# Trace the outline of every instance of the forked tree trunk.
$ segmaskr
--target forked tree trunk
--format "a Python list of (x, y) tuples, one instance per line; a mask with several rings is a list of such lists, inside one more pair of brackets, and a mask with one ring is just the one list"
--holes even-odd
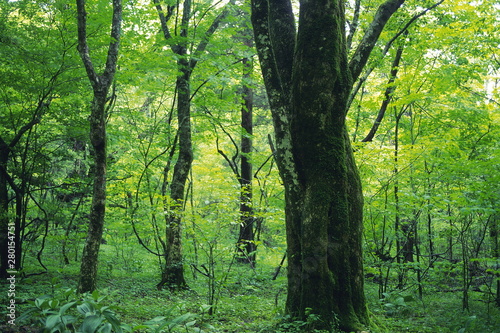
[(362, 247), (362, 208), (363, 202), (361, 184), (345, 124), (349, 94), (352, 88), (352, 81), (359, 76), (379, 35), (387, 21), (404, 1), (390, 0), (381, 5), (352, 59), (348, 63), (345, 31), (344, 0), (315, 0), (301, 1), (298, 33), (295, 39), (294, 14), (289, 0), (252, 0), (252, 21), (259, 58), (273, 116), (276, 140), (276, 158), (285, 189), (288, 256), (288, 294), (285, 309), (290, 316), (304, 320), (310, 312), (321, 316), (315, 328), (330, 329), (336, 325), (344, 331), (357, 331), (369, 323), (363, 288)]
[(87, 237), (82, 256), (78, 289), (79, 293), (90, 292), (96, 290), (99, 251), (103, 232), (106, 201), (106, 168), (107, 150), (106, 127), (106, 107), (108, 92), (112, 84), (116, 70), (121, 31), (122, 13), (122, 5), (121, 0), (113, 0), (113, 13), (110, 36), (111, 41), (109, 45), (105, 68), (102, 74), (97, 74), (90, 57), (86, 29), (86, 17), (85, 0), (77, 0), (78, 40), (78, 49), (93, 89), (93, 98), (90, 117), (90, 139), (93, 149), (94, 166), (93, 183), (93, 192)]

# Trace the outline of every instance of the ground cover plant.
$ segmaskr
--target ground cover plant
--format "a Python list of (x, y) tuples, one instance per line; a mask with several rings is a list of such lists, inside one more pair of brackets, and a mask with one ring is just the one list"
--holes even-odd
[[(225, 281), (217, 281), (221, 289), (216, 310), (212, 315), (208, 315), (207, 281), (201, 276), (188, 278), (190, 289), (176, 292), (156, 289), (155, 277), (160, 273), (147, 258), (143, 257), (143, 267), (133, 273), (128, 269), (116, 268), (104, 274), (98, 281), (99, 291), (80, 299), (76, 293), (78, 265), (61, 267), (55, 272), (24, 278), (18, 282), (18, 295), (19, 329), (35, 331), (45, 326), (54, 333), (57, 322), (41, 324), (40, 319), (56, 314), (67, 315), (79, 305), (85, 312), (89, 306), (108, 314), (110, 331), (116, 332), (119, 324), (125, 333), (135, 328), (136, 332), (314, 332), (314, 316), (307, 321), (287, 321), (283, 312), (286, 286), (284, 275), (272, 280), (275, 268), (275, 262), (262, 260), (261, 267), (249, 272), (246, 266), (236, 266)], [(500, 312), (484, 291), (475, 291), (470, 294), (470, 310), (463, 311), (460, 293), (444, 289), (439, 285), (428, 285), (422, 299), (418, 297), (416, 289), (394, 290), (379, 298), (377, 283), (367, 282), (367, 296), (373, 324), (371, 332), (500, 332)], [(82, 328), (82, 332), (96, 332), (108, 322), (106, 316), (93, 330)], [(78, 322), (77, 310), (70, 316), (80, 325), (87, 316), (83, 312)], [(109, 247), (104, 250), (105, 254), (114, 255)], [(79, 327), (73, 326), (73, 330), (67, 328), (69, 332), (77, 331)], [(33, 312), (34, 304), (39, 310)]]

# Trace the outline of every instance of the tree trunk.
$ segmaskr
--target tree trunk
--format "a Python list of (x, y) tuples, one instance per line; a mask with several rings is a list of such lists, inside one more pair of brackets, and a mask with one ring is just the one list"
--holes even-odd
[(157, 284), (157, 288), (161, 289), (165, 286), (171, 289), (183, 289), (187, 288), (187, 284), (185, 280), (184, 273), (182, 247), (181, 232), (182, 212), (184, 209), (184, 200), (185, 186), (189, 173), (193, 159), (191, 132), (190, 107), (190, 79), (191, 71), (187, 60), (183, 58), (178, 61), (178, 67), (182, 74), (177, 79), (176, 86), (178, 94), (177, 115), (178, 113), (178, 133), (179, 153), (178, 158), (175, 164), (170, 189), (170, 201), (166, 218), (166, 240), (165, 265), (162, 275), (161, 281)]
[[(497, 264), (494, 270), (500, 270), (500, 268), (498, 265), (500, 258), (500, 243), (499, 239), (500, 231), (500, 217), (497, 213), (491, 216), (489, 223), (490, 232), (491, 252), (491, 257), (496, 258), (497, 260)], [(500, 276), (497, 275), (495, 301), (497, 306), (500, 307)]]
[(105, 108), (107, 91), (94, 96), (90, 119), (90, 138), (93, 149), (93, 158), (94, 162), (93, 171), (93, 191), (87, 236), (82, 256), (78, 289), (80, 293), (87, 292), (91, 292), (96, 289), (97, 282), (98, 256), (103, 232), (106, 201), (106, 184), (107, 152)]
[[(253, 267), (256, 262), (256, 252), (257, 247), (255, 242), (254, 227), (254, 222), (255, 218), (253, 214), (252, 201), (252, 164), (251, 159), (253, 127), (252, 111), (253, 105), (253, 92), (250, 84), (253, 68), (252, 60), (246, 57), (243, 61), (243, 90), (242, 94), (243, 100), (241, 112), (241, 124), (243, 132), (241, 136), (241, 173), (239, 181), (240, 183), (240, 230), (237, 244), (240, 255), (238, 261), (248, 263)], [(253, 46), (252, 40), (249, 36), (245, 36), (245, 45), (249, 47)]]
[(168, 21), (172, 16), (177, 5), (167, 5), (166, 13), (159, 0), (153, 0), (160, 19), (161, 29), (165, 38), (169, 43), (172, 51), (178, 56), (177, 67), (180, 74), (177, 78), (176, 89), (178, 96), (177, 106), (178, 118), (178, 134), (179, 152), (178, 159), (175, 165), (170, 188), (170, 195), (171, 203), (166, 207), (169, 212), (166, 217), (166, 230), (167, 236), (165, 259), (165, 267), (163, 271), (161, 280), (157, 285), (158, 290), (166, 286), (174, 289), (187, 287), (184, 276), (181, 233), (182, 212), (184, 207), (184, 198), (185, 186), (193, 159), (191, 132), (190, 107), (191, 98), (190, 79), (192, 73), (205, 50), (211, 37), (218, 28), (223, 19), (227, 16), (230, 6), (235, 1), (232, 0), (227, 4), (205, 32), (202, 39), (190, 56), (188, 55), (190, 19), (192, 18), (192, 0), (184, 0), (183, 5), (182, 16), (180, 24), (179, 41), (175, 43), (171, 41), (172, 35), (168, 26)]
[[(4, 278), (10, 276), (9, 271), (18, 271), (21, 267), (22, 250), (21, 239), (21, 217), (23, 213), (23, 189), (18, 187), (8, 172), (8, 166), (11, 152), (21, 139), (23, 135), (39, 123), (44, 112), (49, 107), (51, 98), (48, 96), (53, 92), (49, 91), (43, 95), (34, 111), (32, 120), (20, 128), (9, 143), (0, 137), (0, 278)], [(13, 222), (9, 215), (9, 185), (15, 195), (15, 201), (16, 210)]]
[(113, 0), (113, 14), (111, 26), (110, 41), (104, 72), (99, 76), (95, 71), (91, 60), (87, 41), (85, 0), (77, 0), (78, 40), (78, 50), (83, 63), (86, 69), (87, 75), (92, 86), (94, 95), (91, 107), (90, 122), (90, 139), (93, 149), (94, 166), (93, 183), (93, 192), (87, 237), (82, 256), (78, 289), (79, 293), (91, 292), (96, 289), (98, 262), (98, 256), (103, 232), (106, 201), (106, 170), (107, 150), (106, 127), (106, 106), (109, 89), (113, 81), (116, 70), (121, 31), (122, 11), (122, 5), (121, 0)]
[(353, 80), (358, 77), (386, 22), (404, 1), (389, 0), (380, 6), (371, 25), (350, 62), (348, 62), (345, 33), (344, 1), (335, 0), (317, 0), (301, 1), (300, 7), (298, 36), (295, 40), (294, 14), (289, 0), (252, 0), (252, 21), (259, 58), (273, 117), (276, 140), (276, 159), (285, 188), (288, 268), (288, 294), (286, 304), (286, 313), (304, 320), (310, 312), (321, 316), (315, 328), (330, 329), (336, 325), (346, 331), (361, 330), (368, 322), (368, 318), (363, 288), (362, 249), (362, 199), (361, 184), (345, 125), (347, 103)]
[[(300, 304), (289, 304), (289, 307), (300, 307), (293, 312), (301, 317), (305, 315), (304, 309), (310, 309), (314, 313), (320, 315), (323, 322), (320, 327), (329, 328), (338, 323), (341, 329), (352, 330), (358, 329), (369, 322), (364, 308), (360, 313), (356, 293), (351, 284), (359, 274), (351, 264), (351, 247), (357, 248), (361, 241), (360, 234), (350, 232), (361, 228), (362, 220), (351, 219), (351, 211), (359, 211), (349, 194), (354, 195), (358, 188), (348, 191), (348, 146), (345, 133), (346, 106), (351, 84), (351, 78), (347, 69), (348, 64), (344, 26), (344, 10), (342, 2), (317, 1), (302, 4), (293, 73), (291, 130), (294, 160), (297, 172), (301, 196), (300, 214), (301, 250)], [(338, 318), (332, 317), (333, 312)]]

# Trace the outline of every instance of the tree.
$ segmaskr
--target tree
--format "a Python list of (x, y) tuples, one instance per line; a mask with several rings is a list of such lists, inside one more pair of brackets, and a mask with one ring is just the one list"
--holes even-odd
[[(70, 29), (66, 23), (68, 17), (67, 13), (57, 8), (48, 7), (36, 2), (5, 2), (0, 5), (0, 58), (2, 58), (0, 81), (0, 226), (0, 276), (7, 276), (7, 269), (16, 270), (22, 268), (22, 261), (25, 256), (23, 244), (29, 231), (37, 235), (39, 225), (48, 226), (49, 220), (34, 191), (43, 192), (51, 173), (45, 171), (47, 166), (45, 162), (50, 154), (44, 148), (50, 140), (54, 140), (52, 129), (58, 126), (44, 127), (41, 120), (55, 118), (61, 103), (56, 102), (54, 107), (53, 99), (62, 99), (68, 95), (65, 82), (69, 77), (74, 81), (73, 71), (76, 67), (70, 50), (75, 47), (60, 30)], [(41, 248), (37, 255), (40, 263)], [(41, 218), (37, 214), (43, 214)]]
[(322, 320), (318, 327), (329, 329), (337, 322), (340, 329), (350, 331), (359, 329), (368, 324), (368, 319), (363, 288), (362, 247), (362, 211), (363, 201), (360, 178), (356, 167), (345, 124), (349, 98), (354, 81), (359, 77), (382, 30), (389, 19), (405, 0), (387, 0), (380, 6), (349, 62), (345, 30), (346, 23), (344, 1), (336, 0), (319, 0), (301, 1), (297, 35), (291, 3), (287, 0), (252, 0), (252, 19), (256, 44), (273, 117), (276, 142), (276, 158), (285, 189), (288, 256), (288, 293), (285, 310), (293, 317), (305, 318), (309, 310), (318, 315)]
[(94, 164), (93, 169), (93, 192), (87, 237), (83, 252), (79, 279), (78, 292), (90, 292), (96, 289), (99, 250), (102, 239), (106, 202), (106, 181), (107, 151), (106, 124), (107, 120), (107, 111), (106, 107), (113, 99), (108, 97), (109, 90), (112, 85), (117, 66), (122, 18), (122, 5), (121, 0), (113, 0), (113, 12), (111, 25), (110, 40), (104, 71), (98, 75), (91, 59), (87, 38), (87, 16), (85, 6), (85, 0), (77, 0), (78, 40), (78, 49), (93, 90), (93, 97), (90, 116), (90, 139), (93, 149)]
[[(165, 12), (159, 0), (153, 0), (157, 10), (161, 25), (161, 30), (166, 41), (177, 58), (177, 66), (178, 74), (175, 85), (175, 89), (177, 96), (177, 123), (178, 128), (176, 140), (178, 147), (178, 157), (175, 163), (171, 183), (168, 182), (168, 173), (170, 169), (170, 162), (165, 167), (162, 194), (167, 199), (167, 187), (170, 191), (169, 200), (165, 199), (166, 225), (165, 267), (163, 271), (161, 280), (157, 285), (158, 290), (166, 285), (170, 288), (183, 288), (187, 287), (184, 276), (181, 233), (182, 212), (184, 208), (185, 187), (193, 159), (191, 120), (191, 76), (201, 57), (205, 51), (212, 36), (227, 15), (232, 1), (225, 5), (221, 12), (212, 22), (197, 45), (191, 45), (189, 38), (190, 21), (193, 17), (192, 8), (192, 0), (185, 0), (182, 5), (182, 13), (179, 27), (175, 26), (175, 31), (173, 35), (168, 25), (170, 19), (175, 12), (179, 13), (179, 2), (175, 5), (168, 5)], [(189, 55), (191, 46), (194, 50), (193, 55)]]
[[(256, 262), (256, 252), (257, 248), (255, 240), (254, 226), (255, 218), (252, 206), (252, 163), (251, 159), (252, 147), (253, 123), (253, 92), (250, 85), (253, 66), (251, 58), (246, 57), (242, 60), (243, 64), (242, 93), (241, 125), (242, 129), (241, 142), (241, 153), (240, 166), (241, 174), (239, 175), (240, 191), (240, 230), (237, 243), (238, 249), (242, 256), (238, 259), (242, 262), (246, 262), (254, 266)], [(254, 45), (250, 36), (252, 31), (243, 31), (244, 44), (250, 48)]]

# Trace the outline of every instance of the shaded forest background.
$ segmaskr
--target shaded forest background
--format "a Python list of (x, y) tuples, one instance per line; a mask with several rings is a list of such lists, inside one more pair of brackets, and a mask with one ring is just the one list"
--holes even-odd
[[(140, 328), (146, 330), (171, 322), (169, 329), (244, 332), (308, 331), (315, 319), (279, 325), (285, 296), (285, 242), (283, 189), (273, 157), (274, 143), (271, 116), (251, 35), (249, 3), (188, 0), (178, 6), (173, 2), (124, 2), (121, 44), (116, 73), (105, 102), (107, 138), (107, 200), (103, 239), (100, 246), (97, 293), (87, 301), (95, 305), (109, 301), (121, 321), (136, 325), (161, 315), (165, 317)], [(389, 22), (351, 96), (348, 123), (365, 196), (364, 249), (366, 291), (375, 331), (450, 332), (500, 332), (500, 156), (499, 133), (500, 5), (494, 1), (408, 1)], [(15, 225), (18, 311), (34, 308), (58, 311), (63, 303), (80, 297), (72, 291), (78, 286), (83, 248), (88, 230), (95, 153), (89, 135), (92, 89), (79, 53), (76, 4), (63, 1), (20, 1), (0, 3), (0, 226), (4, 235)], [(87, 2), (87, 37), (96, 71), (104, 70), (110, 39), (111, 5), (98, 0)], [(177, 102), (184, 97), (189, 106), (193, 156), (181, 200), (170, 193), (182, 143)], [(164, 273), (172, 227), (179, 226), (186, 291), (170, 291)], [(354, 49), (381, 1), (347, 1), (348, 44)], [(182, 95), (179, 79), (189, 67), (189, 95)], [(168, 20), (164, 26), (157, 5), (163, 4)], [(38, 318), (33, 311), (25, 320), (25, 325)], [(1, 292), (2, 305), (9, 303), (7, 292)], [(51, 296), (30, 304), (43, 293)], [(2, 275), (9, 268), (2, 260)], [(171, 221), (173, 214), (183, 223)]]

